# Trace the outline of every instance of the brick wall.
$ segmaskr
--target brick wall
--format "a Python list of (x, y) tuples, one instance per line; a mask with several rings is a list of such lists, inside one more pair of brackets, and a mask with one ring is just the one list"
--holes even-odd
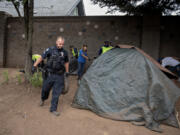
[[(36, 17), (34, 21), (33, 49), (33, 53), (37, 53), (41, 54), (46, 48), (50, 46), (55, 45), (56, 37), (60, 35), (65, 37), (65, 49), (69, 50), (68, 49), (70, 45), (75, 45), (79, 50), (83, 44), (87, 44), (90, 57), (96, 56), (98, 50), (105, 40), (109, 40), (112, 41), (113, 45), (120, 44), (128, 44), (136, 46), (141, 48), (150, 55), (155, 58), (162, 56), (167, 56), (171, 55), (175, 56), (180, 57), (180, 45), (179, 47), (180, 39), (179, 37), (180, 33), (180, 21), (179, 17), (160, 17), (162, 18), (154, 17), (129, 17), (125, 16), (121, 17), (116, 16), (106, 17), (98, 16), (96, 17)], [(6, 65), (4, 66), (11, 67), (23, 67), (25, 59), (25, 50), (26, 48), (24, 44), (24, 29), (23, 25), (18, 18), (12, 18), (8, 18), (6, 26), (7, 26), (6, 35), (7, 42), (5, 45), (7, 49), (6, 54)], [(2, 41), (0, 38), (0, 44)], [(2, 51), (1, 47), (0, 51)]]
[[(92, 57), (96, 56), (98, 50), (105, 40), (110, 40), (115, 45), (119, 43), (128, 44), (132, 44), (139, 47), (140, 39), (140, 32), (139, 30), (140, 22), (138, 18), (124, 17), (123, 19), (118, 17), (64, 17), (52, 18), (36, 18), (34, 23), (33, 48), (33, 53), (37, 53), (41, 54), (45, 48), (50, 46), (55, 45), (56, 37), (60, 35), (65, 37), (65, 44), (64, 48), (68, 50), (69, 46), (73, 45), (80, 49), (83, 44), (88, 44), (88, 54)], [(23, 25), (17, 20), (19, 19), (10, 18), (8, 19), (7, 44), (7, 53), (6, 66), (11, 67), (17, 66), (18, 67), (22, 67), (24, 64), (25, 49), (23, 35), (24, 37), (24, 32)]]

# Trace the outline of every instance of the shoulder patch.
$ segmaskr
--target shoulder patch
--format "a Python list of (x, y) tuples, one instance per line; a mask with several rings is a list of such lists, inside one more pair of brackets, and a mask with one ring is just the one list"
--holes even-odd
[(48, 47), (45, 51), (47, 51), (45, 52), (49, 51), (49, 49)]
[(45, 54), (51, 49), (48, 48), (42, 53)]

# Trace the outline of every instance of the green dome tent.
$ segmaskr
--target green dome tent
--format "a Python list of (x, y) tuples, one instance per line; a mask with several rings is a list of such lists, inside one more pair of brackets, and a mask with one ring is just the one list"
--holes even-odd
[(139, 122), (143, 123), (148, 128), (155, 131), (160, 131), (159, 127), (159, 123), (165, 123), (172, 126), (179, 127), (177, 119), (176, 119), (174, 110), (175, 103), (178, 99), (180, 95), (180, 90), (161, 70), (170, 74), (173, 76), (170, 72), (163, 68), (154, 61), (151, 57), (146, 54), (141, 50), (137, 48), (132, 47), (124, 48), (122, 45), (122, 48), (115, 48), (107, 52), (96, 59), (89, 68), (82, 78), (78, 89), (75, 95), (72, 106), (78, 108), (91, 110), (100, 116), (116, 120), (130, 121), (135, 123)]

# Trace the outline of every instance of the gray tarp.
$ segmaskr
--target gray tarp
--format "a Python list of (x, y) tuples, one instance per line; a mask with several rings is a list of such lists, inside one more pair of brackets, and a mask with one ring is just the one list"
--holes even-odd
[(137, 122), (144, 122), (146, 127), (152, 130), (160, 131), (158, 125), (163, 122), (172, 126), (178, 127), (178, 123), (176, 118), (174, 114), (174, 109), (175, 103), (180, 95), (180, 89), (176, 87), (176, 85), (160, 71), (158, 67), (155, 65), (148, 59), (134, 48), (129, 49), (121, 48), (115, 48), (105, 53), (95, 60), (84, 75), (81, 81), (78, 89), (75, 95), (72, 106), (83, 109), (87, 109), (92, 111), (101, 116), (112, 119), (117, 120), (131, 121), (136, 123)]

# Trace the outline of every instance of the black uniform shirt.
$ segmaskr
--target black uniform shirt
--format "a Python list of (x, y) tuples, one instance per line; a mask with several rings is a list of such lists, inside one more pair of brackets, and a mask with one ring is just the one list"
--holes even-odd
[(53, 52), (54, 51), (58, 51), (64, 58), (65, 63), (68, 62), (69, 62), (68, 54), (66, 50), (62, 49), (64, 48), (59, 49), (55, 46), (54, 46), (47, 48), (43, 53), (42, 55), (41, 55), (43, 59), (49, 58), (47, 59), (49, 59)]

